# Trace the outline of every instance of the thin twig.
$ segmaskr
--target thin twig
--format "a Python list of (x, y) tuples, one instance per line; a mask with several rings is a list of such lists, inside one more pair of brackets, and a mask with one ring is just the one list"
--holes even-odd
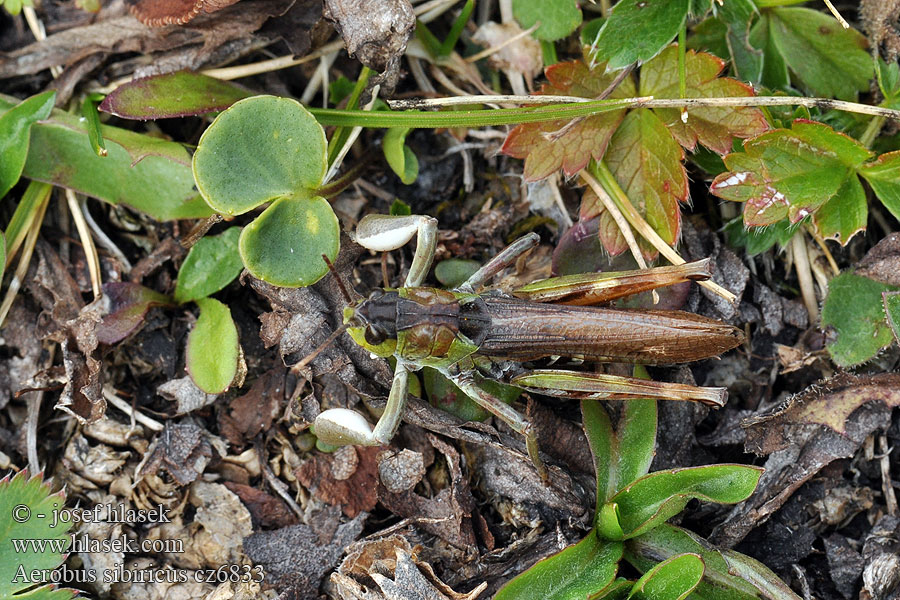
[(90, 229), (83, 215), (77, 198), (74, 191), (67, 188), (65, 191), (68, 207), (76, 226), (81, 241), (87, 264), (90, 277), (93, 294), (95, 299), (101, 295), (101, 281), (102, 277), (99, 258), (91, 233)]
[(635, 238), (632, 229), (627, 220), (605, 189), (596, 178), (585, 170), (583, 170), (578, 173), (588, 186), (589, 185), (601, 201), (606, 209), (610, 214), (623, 236), (628, 246), (638, 265), (642, 269), (646, 269), (647, 265)]
[[(900, 120), (900, 110), (891, 109), (852, 102), (823, 98), (773, 96), (702, 98), (656, 98), (648, 96), (623, 99), (619, 99), (625, 107), (668, 108), (738, 107), (775, 106), (800, 106), (825, 110), (838, 110), (860, 114), (879, 116)], [(400, 110), (488, 103), (518, 105), (565, 104), (592, 102), (592, 98), (554, 95), (508, 95), (484, 94), (482, 95), (465, 95), (437, 98), (388, 100), (390, 108)]]
[(102, 392), (106, 401), (114, 406), (124, 413), (130, 416), (135, 420), (154, 432), (162, 432), (166, 427), (161, 423), (147, 416), (133, 408), (128, 402), (118, 397), (113, 389), (108, 386), (104, 386)]
[(824, 0), (825, 3), (830, 11), (833, 15), (838, 21), (844, 29), (849, 29), (850, 27), (849, 23), (845, 20), (836, 8), (832, 4), (831, 0)]

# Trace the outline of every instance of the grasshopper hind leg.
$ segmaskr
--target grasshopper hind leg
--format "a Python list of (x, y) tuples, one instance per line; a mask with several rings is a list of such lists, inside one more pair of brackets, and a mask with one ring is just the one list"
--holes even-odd
[(478, 386), (471, 374), (442, 372), (444, 375), (454, 383), (475, 402), (497, 417), (503, 420), (516, 432), (525, 438), (527, 452), (540, 477), (545, 483), (549, 481), (549, 475), (546, 467), (540, 457), (536, 434), (533, 425), (527, 418), (495, 396)]

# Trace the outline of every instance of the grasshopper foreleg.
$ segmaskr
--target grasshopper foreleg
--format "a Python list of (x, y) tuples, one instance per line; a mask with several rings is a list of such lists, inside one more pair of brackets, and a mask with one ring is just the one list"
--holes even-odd
[(358, 412), (342, 408), (325, 410), (318, 415), (314, 423), (316, 437), (325, 443), (333, 445), (346, 445), (350, 444), (374, 446), (388, 444), (399, 426), (407, 398), (408, 369), (398, 362), (395, 370), (391, 388), (384, 412), (373, 430), (364, 417)]
[(467, 395), (478, 404), (494, 415), (506, 422), (515, 431), (525, 438), (527, 452), (542, 480), (547, 481), (549, 477), (546, 467), (540, 458), (536, 435), (532, 424), (522, 415), (498, 398), (478, 386), (471, 374), (465, 373), (452, 373), (442, 370), (443, 374), (455, 384)]

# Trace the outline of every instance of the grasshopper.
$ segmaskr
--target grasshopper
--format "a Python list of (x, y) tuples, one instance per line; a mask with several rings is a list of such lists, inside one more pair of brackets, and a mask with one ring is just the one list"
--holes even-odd
[(528, 368), (528, 363), (543, 358), (558, 357), (595, 362), (624, 362), (656, 365), (682, 363), (716, 356), (741, 344), (745, 338), (740, 329), (716, 320), (681, 311), (618, 309), (584, 306), (683, 281), (708, 279), (711, 275), (709, 260), (639, 271), (551, 278), (516, 289), (512, 296), (495, 291), (476, 293), (478, 288), (540, 241), (535, 233), (520, 238), (475, 272), (464, 284), (450, 291), (421, 286), (433, 261), (437, 240), (437, 219), (425, 216), (368, 215), (357, 224), (356, 242), (373, 251), (388, 251), (400, 248), (416, 236), (418, 244), (403, 288), (378, 290), (344, 309), (343, 323), (355, 341), (375, 355), (397, 359), (385, 411), (373, 428), (360, 413), (347, 409), (328, 409), (319, 414), (314, 425), (317, 438), (332, 445), (386, 445), (398, 429), (406, 402), (408, 374), (427, 366), (437, 369), (477, 403), (501, 419), (525, 438), (527, 452), (541, 475), (545, 475), (532, 425), (524, 416), (480, 387), (476, 377), (495, 379), (539, 394), (572, 399), (615, 399), (646, 398), (699, 401), (712, 406), (723, 406), (727, 395), (724, 388), (706, 388), (587, 372)]

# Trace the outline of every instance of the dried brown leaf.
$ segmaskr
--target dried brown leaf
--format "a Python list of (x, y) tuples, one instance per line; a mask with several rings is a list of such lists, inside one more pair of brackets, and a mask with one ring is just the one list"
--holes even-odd
[(186, 485), (194, 481), (202, 473), (213, 456), (214, 451), (206, 436), (206, 431), (191, 422), (175, 423), (169, 421), (165, 428), (154, 440), (137, 473), (137, 478), (149, 474), (154, 474), (161, 469), (167, 471), (179, 485)]
[[(372, 511), (377, 501), (376, 493), (377, 467), (376, 457), (381, 448), (358, 446), (345, 446), (349, 449), (340, 454), (328, 454), (318, 453), (302, 464), (296, 471), (297, 478), (316, 497), (328, 504), (340, 505), (344, 514), (353, 519), (362, 512)], [(347, 475), (350, 461), (355, 463), (352, 473)], [(348, 459), (348, 455), (352, 451), (356, 461)]]

